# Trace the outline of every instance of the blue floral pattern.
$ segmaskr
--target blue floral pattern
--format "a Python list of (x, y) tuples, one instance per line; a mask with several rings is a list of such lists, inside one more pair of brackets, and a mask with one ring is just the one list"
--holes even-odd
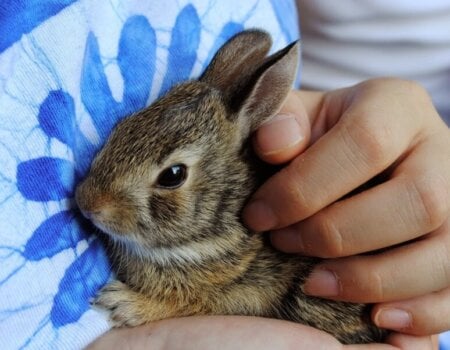
[[(177, 82), (200, 74), (220, 46), (235, 33), (250, 27), (261, 27), (273, 34), (276, 50), (298, 37), (295, 4), (293, 0), (231, 0), (227, 1), (205, 0), (150, 1), (100, 0), (3, 0), (0, 9), (0, 298), (0, 349), (80, 349), (109, 328), (104, 315), (90, 308), (89, 301), (106, 282), (111, 274), (108, 261), (91, 225), (78, 214), (73, 199), (74, 188), (88, 170), (92, 159), (118, 120), (150, 103)], [(441, 350), (450, 349), (450, 332), (440, 337)]]
[(0, 264), (0, 334), (10, 334), (0, 337), (0, 349), (41, 348), (76, 349), (84, 346), (109, 328), (104, 315), (90, 308), (89, 301), (107, 281), (111, 274), (108, 260), (91, 224), (79, 216), (73, 199), (74, 187), (89, 169), (90, 163), (118, 120), (147, 105), (177, 82), (199, 75), (217, 50), (228, 38), (247, 27), (262, 27), (273, 34), (276, 50), (298, 37), (294, 2), (290, 0), (262, 0), (217, 2), (213, 0), (150, 2), (113, 0), (107, 1), (69, 0), (6, 0), (0, 7)]

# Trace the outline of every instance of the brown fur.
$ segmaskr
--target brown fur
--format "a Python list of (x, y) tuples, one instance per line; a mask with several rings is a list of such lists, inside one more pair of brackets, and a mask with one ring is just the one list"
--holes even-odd
[[(246, 200), (261, 182), (274, 170), (263, 164), (253, 155), (248, 139), (251, 132), (278, 111), (293, 82), (298, 58), (298, 45), (292, 45), (266, 58), (271, 43), (268, 34), (254, 30), (239, 34), (222, 47), (200, 80), (180, 84), (154, 104), (119, 123), (92, 165), (90, 173), (77, 190), (76, 199), (82, 212), (108, 235), (108, 249), (118, 278), (100, 291), (95, 304), (108, 310), (116, 326), (133, 326), (170, 317), (204, 314), (237, 315), (251, 315), (285, 319), (310, 325), (331, 333), (345, 343), (380, 341), (385, 333), (369, 323), (366, 305), (329, 301), (304, 295), (301, 288), (317, 259), (284, 254), (273, 249), (262, 234), (251, 233), (241, 223), (240, 214)], [(157, 179), (161, 171), (175, 164), (187, 164), (188, 178), (180, 187), (171, 189), (158, 187)]]

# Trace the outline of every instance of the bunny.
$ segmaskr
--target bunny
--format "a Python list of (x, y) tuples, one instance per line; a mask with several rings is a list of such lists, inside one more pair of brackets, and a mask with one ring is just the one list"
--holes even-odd
[(76, 200), (82, 213), (105, 234), (106, 245), (117, 278), (102, 288), (94, 304), (107, 310), (115, 326), (135, 326), (164, 318), (194, 315), (250, 315), (284, 319), (313, 326), (332, 334), (343, 343), (363, 343), (382, 340), (386, 333), (371, 324), (368, 315), (370, 305), (330, 301), (305, 295), (301, 290), (305, 279), (319, 259), (285, 254), (272, 248), (265, 235), (251, 232), (244, 226), (240, 217), (242, 209), (248, 198), (263, 181), (277, 170), (258, 160), (251, 148), (249, 137), (254, 130), (277, 113), (293, 84), (299, 58), (299, 42), (294, 43), (266, 58), (272, 41), (267, 33), (257, 30), (247, 30), (235, 36), (222, 47), (199, 79), (179, 84), (149, 107), (126, 118), (118, 124), (93, 162), (89, 173), (76, 190)]

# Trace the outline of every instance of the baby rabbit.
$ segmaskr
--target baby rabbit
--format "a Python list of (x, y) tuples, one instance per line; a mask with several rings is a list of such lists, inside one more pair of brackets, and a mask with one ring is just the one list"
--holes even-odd
[(89, 174), (76, 190), (76, 200), (82, 213), (107, 235), (107, 246), (117, 278), (101, 290), (94, 304), (108, 310), (115, 326), (134, 326), (170, 317), (194, 315), (254, 315), (289, 320), (313, 326), (331, 333), (344, 343), (361, 343), (381, 340), (385, 333), (370, 323), (367, 305), (330, 301), (304, 295), (302, 285), (318, 259), (284, 254), (272, 248), (264, 235), (250, 232), (243, 224), (240, 217), (242, 208), (251, 194), (274, 170), (260, 162), (253, 153), (249, 141), (250, 134), (259, 126), (277, 113), (291, 88), (297, 69), (299, 43), (294, 43), (266, 58), (272, 42), (268, 34), (257, 30), (248, 30), (235, 36), (221, 48), (198, 81), (189, 81), (178, 85), (149, 107), (121, 121), (94, 160)]

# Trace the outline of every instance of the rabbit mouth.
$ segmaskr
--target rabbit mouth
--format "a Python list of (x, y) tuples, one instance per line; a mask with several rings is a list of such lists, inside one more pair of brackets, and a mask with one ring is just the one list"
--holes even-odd
[(125, 235), (123, 231), (115, 224), (111, 222), (106, 223), (94, 217), (89, 218), (92, 222), (99, 230), (113, 238), (121, 238)]

